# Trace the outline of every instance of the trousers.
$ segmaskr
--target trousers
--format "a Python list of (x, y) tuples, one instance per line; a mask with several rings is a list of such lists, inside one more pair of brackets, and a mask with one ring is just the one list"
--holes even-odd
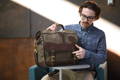
[[(62, 79), (65, 80), (94, 80), (94, 78), (95, 72), (91, 71), (77, 71), (67, 70), (63, 70), (62, 73)], [(56, 73), (52, 75), (48, 75), (50, 74), (45, 75), (41, 80), (59, 80), (59, 72)]]

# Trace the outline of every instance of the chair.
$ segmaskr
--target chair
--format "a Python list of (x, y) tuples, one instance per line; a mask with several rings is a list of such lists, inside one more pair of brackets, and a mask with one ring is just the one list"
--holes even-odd
[(29, 75), (27, 76), (29, 76), (29, 80), (41, 80), (42, 77), (50, 71), (48, 70), (50, 69), (46, 68), (40, 66), (34, 65), (29, 68), (29, 73), (28, 71)]
[(96, 80), (107, 80), (107, 61), (105, 62), (102, 64), (101, 64), (98, 66), (96, 72), (97, 70), (97, 75)]

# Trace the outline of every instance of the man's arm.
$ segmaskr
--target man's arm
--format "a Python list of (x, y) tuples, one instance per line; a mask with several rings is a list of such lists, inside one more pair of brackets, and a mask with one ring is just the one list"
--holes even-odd
[(90, 63), (97, 64), (101, 64), (106, 61), (107, 57), (107, 55), (106, 51), (107, 53), (106, 48), (106, 41), (105, 34), (103, 34), (99, 41), (97, 48), (97, 49), (96, 53), (88, 50), (85, 50), (85, 58), (89, 60)]
[[(78, 50), (73, 52), (74, 56), (75, 54), (77, 58), (80, 59), (86, 59), (88, 63), (93, 64), (101, 64), (105, 62), (107, 57), (106, 48), (106, 44), (105, 35), (103, 35), (100, 39), (98, 44), (96, 52), (91, 51), (83, 48), (77, 45), (75, 45), (78, 49)], [(91, 47), (92, 47), (92, 46), (91, 45)]]

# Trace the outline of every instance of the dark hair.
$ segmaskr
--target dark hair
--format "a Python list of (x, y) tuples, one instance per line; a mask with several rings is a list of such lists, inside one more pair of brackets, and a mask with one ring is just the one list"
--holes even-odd
[(96, 19), (98, 19), (100, 15), (101, 11), (100, 7), (95, 3), (97, 2), (91, 1), (85, 1), (79, 8), (79, 13), (81, 13), (83, 8), (88, 8), (94, 11), (95, 11)]

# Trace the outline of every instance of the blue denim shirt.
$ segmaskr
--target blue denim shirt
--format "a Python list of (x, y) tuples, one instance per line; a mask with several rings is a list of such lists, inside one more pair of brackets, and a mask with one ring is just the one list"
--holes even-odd
[(106, 59), (107, 58), (106, 47), (106, 40), (105, 35), (103, 31), (95, 27), (94, 26), (93, 24), (86, 29), (82, 28), (80, 24), (74, 24), (70, 25), (67, 25), (63, 27), (68, 30), (72, 30), (76, 32), (78, 37), (78, 45), (85, 49), (85, 58), (79, 61), (81, 63), (95, 64), (99, 64), (103, 63)]

